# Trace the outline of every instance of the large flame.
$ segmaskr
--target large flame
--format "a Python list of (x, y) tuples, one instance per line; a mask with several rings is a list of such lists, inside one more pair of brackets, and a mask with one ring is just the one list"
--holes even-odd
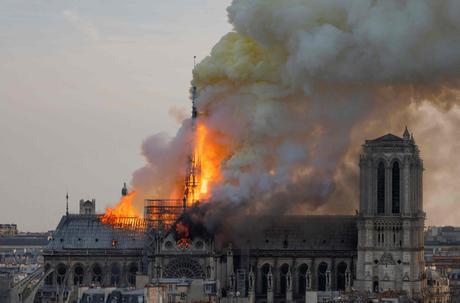
[(199, 201), (205, 201), (211, 199), (212, 187), (216, 184), (222, 181), (221, 164), (225, 158), (229, 155), (230, 151), (228, 147), (219, 140), (223, 135), (209, 128), (201, 121), (198, 125), (196, 132), (196, 143), (195, 154), (199, 157), (201, 164), (201, 176), (199, 192)]
[(107, 224), (114, 226), (121, 221), (121, 218), (135, 218), (139, 219), (140, 217), (136, 209), (133, 204), (134, 199), (136, 195), (136, 191), (132, 191), (125, 196), (122, 196), (118, 204), (113, 208), (106, 208), (105, 213), (100, 219), (102, 223)]
[[(187, 202), (187, 206), (191, 206), (195, 201), (206, 202), (211, 198), (212, 191), (212, 187), (216, 184), (222, 181), (221, 168), (221, 164), (230, 152), (229, 147), (222, 143), (223, 134), (206, 126), (205, 121), (200, 119), (195, 130), (192, 146), (192, 161), (197, 161), (191, 164), (200, 166), (197, 170), (197, 176), (192, 176), (198, 178), (196, 188), (188, 188), (193, 191), (189, 193), (190, 198)], [(109, 224), (116, 227), (121, 226), (124, 228), (130, 228), (126, 223), (128, 218), (133, 218), (136, 223), (141, 218), (137, 209), (134, 205), (134, 200), (137, 192), (133, 191), (122, 197), (118, 204), (113, 208), (106, 208), (106, 212), (101, 218), (101, 222), (105, 224)], [(162, 218), (152, 218), (171, 224), (177, 219), (178, 214), (162, 214)], [(173, 191), (170, 195), (175, 196)], [(182, 186), (187, 186), (183, 183)], [(182, 201), (178, 198), (177, 201)]]

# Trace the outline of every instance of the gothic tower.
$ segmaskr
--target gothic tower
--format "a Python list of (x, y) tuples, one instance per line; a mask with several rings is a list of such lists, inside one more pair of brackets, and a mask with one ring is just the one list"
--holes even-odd
[(402, 138), (391, 134), (386, 135), (373, 140), (366, 140), (360, 158), (360, 210), (358, 216), (358, 252), (355, 287), (360, 291), (379, 292), (388, 290), (405, 291), (411, 298), (416, 299), (421, 298), (425, 283), (424, 262), (423, 248), (424, 244), (423, 232), (425, 215), (423, 211), (422, 184), (423, 163), (419, 155), (419, 150), (412, 137), (406, 128)]

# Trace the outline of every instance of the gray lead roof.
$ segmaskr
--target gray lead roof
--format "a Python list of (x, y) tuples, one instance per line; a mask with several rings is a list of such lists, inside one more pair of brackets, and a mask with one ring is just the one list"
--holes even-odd
[(60, 251), (79, 249), (92, 249), (96, 250), (125, 249), (136, 250), (144, 248), (144, 232), (122, 229), (118, 229), (106, 224), (101, 223), (99, 215), (68, 215), (63, 216), (51, 240), (45, 250)]

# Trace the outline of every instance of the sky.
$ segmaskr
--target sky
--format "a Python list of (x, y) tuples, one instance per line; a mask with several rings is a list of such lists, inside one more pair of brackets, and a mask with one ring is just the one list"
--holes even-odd
[[(79, 199), (96, 199), (98, 213), (118, 202), (123, 182), (130, 183), (133, 172), (146, 164), (141, 152), (141, 145), (147, 137), (163, 132), (174, 137), (182, 119), (190, 114), (189, 92), (194, 55), (198, 62), (206, 56), (223, 35), (232, 30), (227, 17), (226, 9), (231, 0), (129, 0), (0, 0), (0, 223), (17, 223), (20, 231), (47, 231), (55, 228), (66, 209), (65, 193), (69, 193), (69, 212), (77, 214)], [(460, 107), (456, 106), (448, 112), (424, 104), (415, 123), (417, 142), (421, 148), (426, 170), (424, 176), (425, 195), (424, 202), (428, 217), (427, 224), (453, 224), (458, 222), (458, 188), (460, 165), (455, 161), (460, 147), (456, 140), (460, 118)]]
[(141, 144), (148, 136), (162, 131), (173, 136), (178, 129), (180, 118), (190, 113), (189, 89), (194, 55), (199, 60), (208, 55), (212, 47), (231, 27), (227, 20), (226, 8), (231, 2), (227, 0), (172, 0), (166, 1), (126, 0), (0, 0), (0, 116), (0, 223), (17, 223), (20, 231), (45, 231), (54, 229), (65, 211), (65, 196), (68, 191), (70, 212), (78, 212), (78, 200), (95, 198), (98, 212), (118, 201), (123, 182), (129, 182), (133, 172), (145, 163), (141, 153)]

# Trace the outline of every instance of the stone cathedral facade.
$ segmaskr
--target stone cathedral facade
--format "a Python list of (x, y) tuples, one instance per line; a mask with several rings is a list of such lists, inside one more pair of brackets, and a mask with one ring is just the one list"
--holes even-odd
[(390, 291), (404, 293), (415, 301), (423, 301), (426, 282), (423, 249), (423, 232), (425, 216), (423, 210), (422, 183), (423, 163), (413, 138), (406, 129), (402, 137), (390, 134), (365, 142), (359, 159), (360, 173), (360, 195), (359, 210), (356, 215), (342, 216), (297, 215), (278, 218), (265, 218), (268, 223), (261, 232), (254, 233), (250, 230), (233, 243), (220, 243), (209, 233), (191, 231), (189, 244), (185, 247), (179, 243), (175, 230), (166, 231), (149, 228), (143, 233), (117, 229), (101, 223), (98, 216), (94, 214), (66, 215), (62, 218), (45, 253), (46, 283), (37, 296), (37, 302), (72, 302), (77, 289), (83, 287), (154, 287), (156, 296), (163, 296), (163, 302), (223, 302), (276, 303), (307, 302), (312, 295), (320, 297), (339, 293), (356, 291), (370, 295)]
[(376, 292), (386, 289), (402, 289), (414, 297), (420, 297), (425, 286), (424, 247), (424, 238), (423, 234), (425, 217), (423, 210), (423, 191), (422, 184), (423, 164), (413, 138), (406, 129), (402, 138), (389, 134), (375, 140), (367, 140), (363, 147), (363, 151), (360, 157), (360, 209), (357, 219), (358, 231), (357, 262), (355, 287)]

